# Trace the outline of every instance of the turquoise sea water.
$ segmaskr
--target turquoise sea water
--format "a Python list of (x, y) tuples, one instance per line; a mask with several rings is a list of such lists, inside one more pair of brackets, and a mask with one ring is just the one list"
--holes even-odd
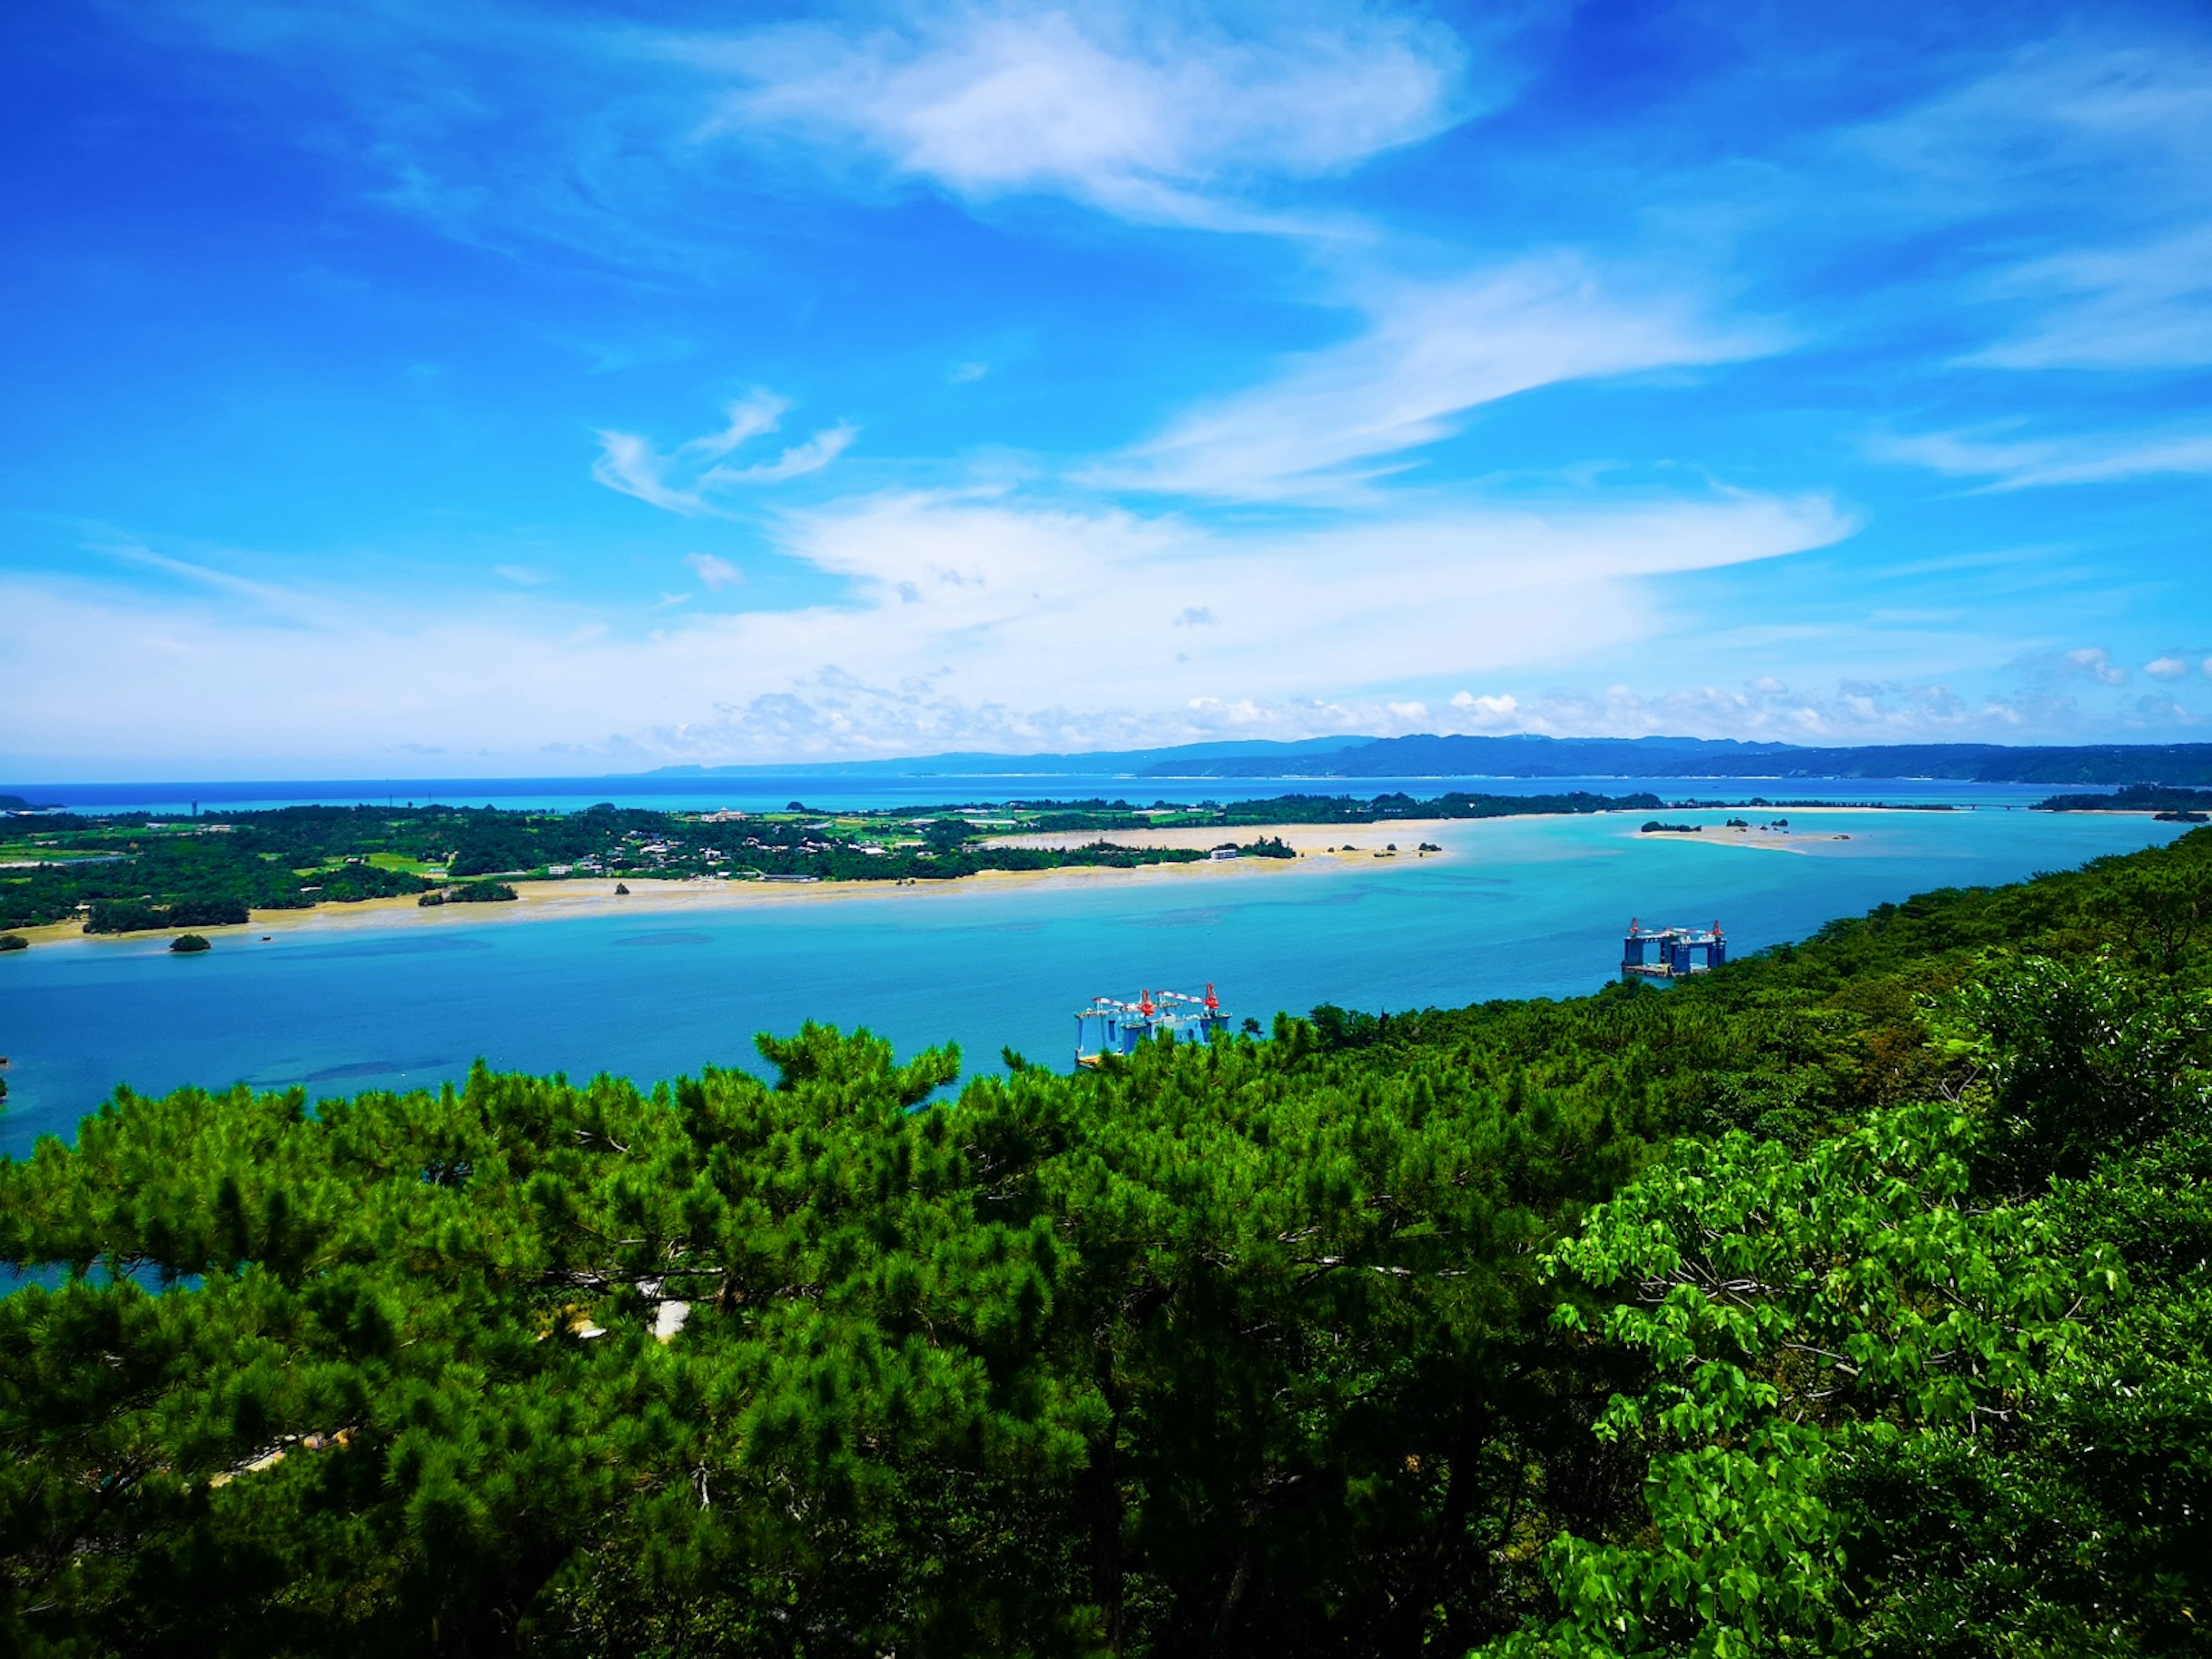
[[(1121, 878), (856, 891), (565, 920), (401, 915), (387, 926), (299, 924), (265, 942), (229, 936), (204, 957), (172, 957), (162, 941), (70, 940), (0, 957), (0, 1051), (11, 1058), (0, 1152), (21, 1152), (39, 1133), (65, 1132), (119, 1083), (154, 1093), (187, 1085), (305, 1085), (319, 1097), (459, 1078), (479, 1054), (498, 1067), (661, 1079), (712, 1063), (755, 1065), (751, 1033), (790, 1030), (808, 1018), (876, 1030), (904, 1050), (957, 1040), (973, 1069), (995, 1066), (1001, 1044), (1058, 1066), (1072, 1051), (1073, 1009), (1094, 994), (1216, 985), (1231, 1012), (1261, 1018), (1327, 1001), (1376, 1010), (1590, 991), (1613, 976), (1626, 922), (1724, 923), (1736, 953), (1805, 935), (1824, 921), (1935, 887), (2004, 882), (2169, 839), (2176, 828), (2139, 817), (2052, 815), (1985, 806), (1978, 811), (1798, 815), (1801, 852), (1639, 838), (1634, 817), (1507, 819), (1454, 824), (1433, 834), (1447, 857), (1163, 869)], [(1717, 825), (1726, 812), (1668, 815)]]

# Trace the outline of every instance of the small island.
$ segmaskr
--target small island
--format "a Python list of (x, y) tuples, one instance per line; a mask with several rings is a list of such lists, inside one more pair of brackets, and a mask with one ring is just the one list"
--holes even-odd
[(2133, 784), (2107, 792), (2054, 794), (2036, 804), (2034, 810), (2056, 812), (2109, 811), (2149, 812), (2163, 822), (2202, 823), (2212, 811), (2212, 790), (2153, 784)]

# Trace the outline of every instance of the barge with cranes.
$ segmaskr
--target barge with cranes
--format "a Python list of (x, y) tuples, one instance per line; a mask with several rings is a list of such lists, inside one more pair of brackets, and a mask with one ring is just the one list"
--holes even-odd
[(1726, 938), (1718, 920), (1707, 930), (1672, 927), (1644, 928), (1632, 917), (1624, 941), (1621, 970), (1624, 978), (1650, 978), (1669, 979), (1712, 970), (1726, 962)]
[(1075, 1060), (1078, 1066), (1096, 1067), (1108, 1056), (1133, 1054), (1142, 1042), (1164, 1036), (1171, 1041), (1202, 1044), (1230, 1024), (1230, 1016), (1222, 1011), (1212, 984), (1208, 983), (1202, 997), (1171, 991), (1142, 991), (1134, 1003), (1099, 995), (1073, 1016), (1078, 1025)]

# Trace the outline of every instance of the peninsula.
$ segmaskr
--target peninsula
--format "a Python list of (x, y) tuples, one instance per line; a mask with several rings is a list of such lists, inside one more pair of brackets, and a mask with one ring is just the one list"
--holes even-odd
[(412, 896), (422, 905), (513, 900), (516, 884), (633, 878), (777, 883), (945, 882), (981, 873), (1200, 862), (1231, 851), (1243, 857), (1295, 859), (1297, 851), (1261, 828), (1656, 810), (1662, 803), (1651, 794), (1503, 796), (1452, 793), (1424, 801), (1399, 793), (1364, 799), (1297, 794), (1219, 805), (1135, 806), (1124, 799), (957, 805), (823, 813), (793, 800), (784, 811), (659, 811), (602, 804), (575, 812), (428, 805), (294, 806), (209, 817), (19, 812), (0, 822), (0, 928), (64, 926), (80, 917), (84, 932), (94, 934), (243, 925), (256, 913)]

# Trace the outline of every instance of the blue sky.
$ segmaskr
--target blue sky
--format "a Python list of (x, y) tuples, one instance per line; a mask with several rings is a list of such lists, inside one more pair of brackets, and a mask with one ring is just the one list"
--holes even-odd
[(595, 772), (671, 763), (1423, 731), (1684, 733), (1824, 742), (2212, 740), (2212, 18), (2199, 6), (1641, 4), (802, 7), (137, 0), (9, 9), (0, 20), (6, 234), (0, 258), (0, 772), (21, 777)]

